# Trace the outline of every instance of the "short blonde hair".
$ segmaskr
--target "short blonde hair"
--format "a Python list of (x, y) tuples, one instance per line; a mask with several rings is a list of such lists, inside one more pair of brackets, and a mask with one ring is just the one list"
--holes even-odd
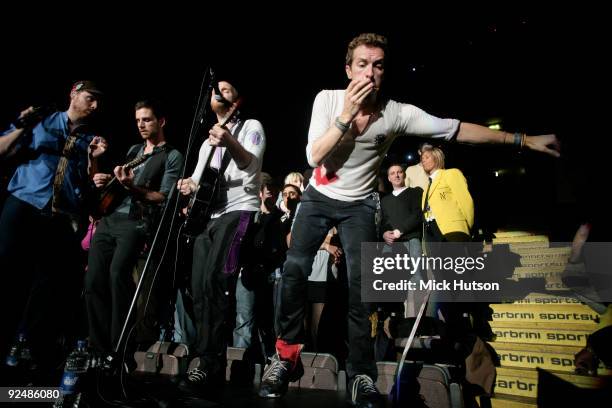
[[(285, 178), (284, 183), (285, 185), (290, 184), (296, 185), (298, 188), (302, 188), (303, 180), (304, 178), (302, 174), (298, 172), (290, 172)], [(298, 180), (298, 184), (293, 183)]]
[(445, 169), (445, 156), (443, 151), (439, 148), (437, 147), (425, 146), (422, 148), (422, 152), (421, 155), (426, 152), (430, 152), (438, 169)]

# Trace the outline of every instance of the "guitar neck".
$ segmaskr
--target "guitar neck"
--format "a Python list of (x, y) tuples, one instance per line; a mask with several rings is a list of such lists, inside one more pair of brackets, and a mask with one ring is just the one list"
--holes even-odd
[[(127, 163), (123, 166), (127, 170), (128, 170), (132, 169), (148, 159), (150, 155), (146, 155), (138, 158)], [(111, 189), (117, 181), (117, 177), (115, 176), (114, 175), (104, 187), (105, 191), (107, 191)]]
[(116, 176), (113, 176), (102, 188), (102, 195), (103, 195), (115, 188), (116, 183), (118, 183), (118, 180)]
[[(130, 161), (122, 166), (127, 170), (132, 169), (146, 161), (151, 157), (156, 154), (166, 149), (164, 144), (159, 150), (136, 158)], [(117, 182), (117, 177), (115, 176), (111, 178), (104, 188), (105, 190), (109, 190), (111, 185)]]
[(123, 167), (128, 170), (133, 168), (139, 165), (148, 159), (151, 155), (152, 154), (148, 154), (139, 157), (125, 164)]
[[(225, 118), (219, 124), (219, 126), (224, 127), (239, 113), (238, 108), (242, 104), (242, 100), (243, 99), (239, 98), (234, 107), (230, 110)], [(205, 163), (205, 168), (210, 168), (210, 164), (218, 146), (211, 146), (211, 149)]]

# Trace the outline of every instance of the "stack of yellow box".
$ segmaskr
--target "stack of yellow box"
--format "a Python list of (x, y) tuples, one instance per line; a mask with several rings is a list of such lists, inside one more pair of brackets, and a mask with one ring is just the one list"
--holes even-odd
[(570, 291), (561, 283), (561, 277), (570, 253), (570, 247), (550, 247), (546, 236), (532, 234), (528, 232), (511, 231), (496, 233), (494, 244), (509, 244), (511, 251), (521, 256), (521, 265), (515, 268), (513, 279), (518, 280), (526, 278), (545, 278), (547, 294), (532, 293), (522, 300), (506, 304), (495, 304), (491, 305), (494, 312), (491, 324), (497, 339), (491, 343), (500, 357), (501, 365), (497, 372), (496, 396), (493, 400), (493, 407), (502, 408), (535, 407), (537, 394), (537, 367), (548, 370), (565, 380), (581, 387), (596, 388), (612, 384), (610, 376), (602, 369), (597, 377), (584, 376), (574, 374), (574, 356), (586, 343), (587, 336), (597, 328), (598, 313), (571, 296)]

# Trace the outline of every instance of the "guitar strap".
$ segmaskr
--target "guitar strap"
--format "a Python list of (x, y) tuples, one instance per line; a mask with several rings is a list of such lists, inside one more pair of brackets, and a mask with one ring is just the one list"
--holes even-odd
[(66, 139), (60, 159), (56, 171), (53, 184), (52, 207), (52, 213), (55, 214), (60, 212), (59, 207), (61, 193), (65, 177), (65, 175), (69, 162), (69, 158), (75, 146), (77, 137), (72, 132)]
[(137, 157), (138, 153), (143, 145), (142, 143), (138, 143), (140, 144), (136, 144), (130, 147), (126, 156), (126, 161), (129, 162), (133, 160)]
[[(231, 156), (228, 152), (226, 147), (223, 155), (219, 169), (219, 176), (222, 177), (229, 164), (231, 160)], [(236, 138), (238, 138), (241, 131), (244, 125), (244, 121), (240, 120), (239, 124), (238, 125), (234, 130), (233, 128), (232, 136)]]
[(67, 169), (68, 169), (69, 161), (76, 148), (77, 140), (79, 137), (85, 126), (84, 124), (77, 124), (69, 133), (66, 138), (54, 177), (51, 207), (53, 215), (61, 212), (60, 208), (61, 204), (61, 195)]

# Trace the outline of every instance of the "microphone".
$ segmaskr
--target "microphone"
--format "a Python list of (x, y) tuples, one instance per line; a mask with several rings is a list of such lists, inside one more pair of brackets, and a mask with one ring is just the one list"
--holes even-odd
[(211, 66), (210, 70), (211, 82), (215, 93), (214, 97), (216, 101), (223, 103), (223, 104), (228, 106), (232, 104), (232, 103), (223, 97), (219, 88), (214, 71)]

